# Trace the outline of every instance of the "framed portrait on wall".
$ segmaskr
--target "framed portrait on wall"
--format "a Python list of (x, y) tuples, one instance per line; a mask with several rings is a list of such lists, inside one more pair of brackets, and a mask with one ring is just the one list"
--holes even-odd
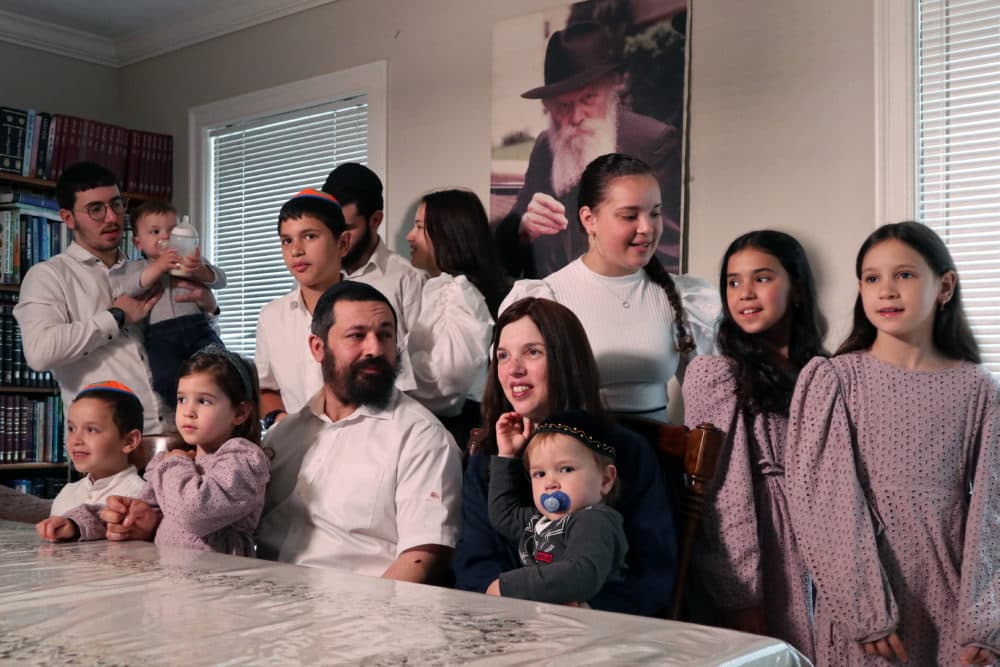
[(687, 0), (588, 0), (500, 22), (494, 27), (490, 216), (501, 257), (514, 278), (541, 278), (561, 268), (587, 251), (587, 238), (579, 223), (577, 198), (580, 175), (591, 160), (605, 153), (620, 152), (642, 159), (652, 167), (661, 187), (664, 227), (657, 254), (669, 272), (679, 272), (682, 252), (682, 152)]

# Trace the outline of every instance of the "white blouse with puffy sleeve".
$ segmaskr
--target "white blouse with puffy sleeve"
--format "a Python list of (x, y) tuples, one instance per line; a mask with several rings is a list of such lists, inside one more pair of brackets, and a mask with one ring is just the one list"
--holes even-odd
[(403, 347), (410, 363), (416, 388), (406, 392), (439, 416), (454, 416), (460, 413), (466, 398), (480, 402), (485, 385), (494, 323), (482, 293), (464, 276), (454, 276), (444, 273), (427, 280), (423, 287), (419, 317), (408, 333)]
[[(666, 421), (667, 383), (677, 371), (680, 361), (676, 340), (676, 319), (663, 288), (648, 278), (643, 270), (627, 276), (610, 277), (595, 273), (580, 258), (542, 280), (519, 280), (500, 306), (500, 312), (519, 299), (529, 296), (552, 299), (571, 309), (583, 324), (599, 368), (602, 392), (609, 409), (618, 413), (635, 414)], [(673, 275), (696, 346), (695, 354), (714, 353), (716, 324), (721, 311), (721, 302), (717, 291), (706, 281), (689, 275)]]

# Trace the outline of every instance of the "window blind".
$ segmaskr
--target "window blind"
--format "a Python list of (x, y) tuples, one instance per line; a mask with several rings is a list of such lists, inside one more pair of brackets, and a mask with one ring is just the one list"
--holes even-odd
[(334, 167), (343, 162), (367, 163), (367, 104), (364, 95), (328, 104), (225, 126), (208, 132), (209, 190), (209, 253), (213, 261), (227, 274), (228, 286), (216, 292), (221, 311), (219, 324), (223, 341), (230, 350), (250, 357), (254, 355), (256, 327), (261, 307), (289, 292), (295, 284), (283, 261), (277, 230), (278, 213), (283, 203), (305, 187), (319, 188)]
[(918, 166), (917, 207), (919, 219), (943, 237), (955, 259), (961, 281), (965, 306), (982, 352), (984, 363), (995, 373), (1000, 373), (1000, 236), (1000, 3), (995, 0), (920, 0), (918, 8), (917, 43)]

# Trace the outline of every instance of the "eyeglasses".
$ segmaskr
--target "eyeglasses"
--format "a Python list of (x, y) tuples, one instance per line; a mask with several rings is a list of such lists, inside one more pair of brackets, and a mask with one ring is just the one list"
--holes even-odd
[(121, 215), (125, 213), (129, 201), (127, 197), (117, 197), (106, 203), (102, 202), (92, 202), (84, 206), (84, 210), (92, 220), (100, 222), (104, 220), (108, 211), (109, 207), (115, 215)]

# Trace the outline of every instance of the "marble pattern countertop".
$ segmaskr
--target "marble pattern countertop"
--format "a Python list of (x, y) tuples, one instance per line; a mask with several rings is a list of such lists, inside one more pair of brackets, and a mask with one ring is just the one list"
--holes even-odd
[(41, 542), (30, 525), (0, 521), (0, 664), (45, 665), (266, 665), (518, 665), (522, 664), (623, 665), (764, 665), (776, 667), (808, 664), (795, 652), (780, 641), (702, 626), (492, 597), (427, 586), (387, 581), (335, 570), (321, 570), (196, 551), (157, 547), (152, 544), (99, 542), (55, 544)]

